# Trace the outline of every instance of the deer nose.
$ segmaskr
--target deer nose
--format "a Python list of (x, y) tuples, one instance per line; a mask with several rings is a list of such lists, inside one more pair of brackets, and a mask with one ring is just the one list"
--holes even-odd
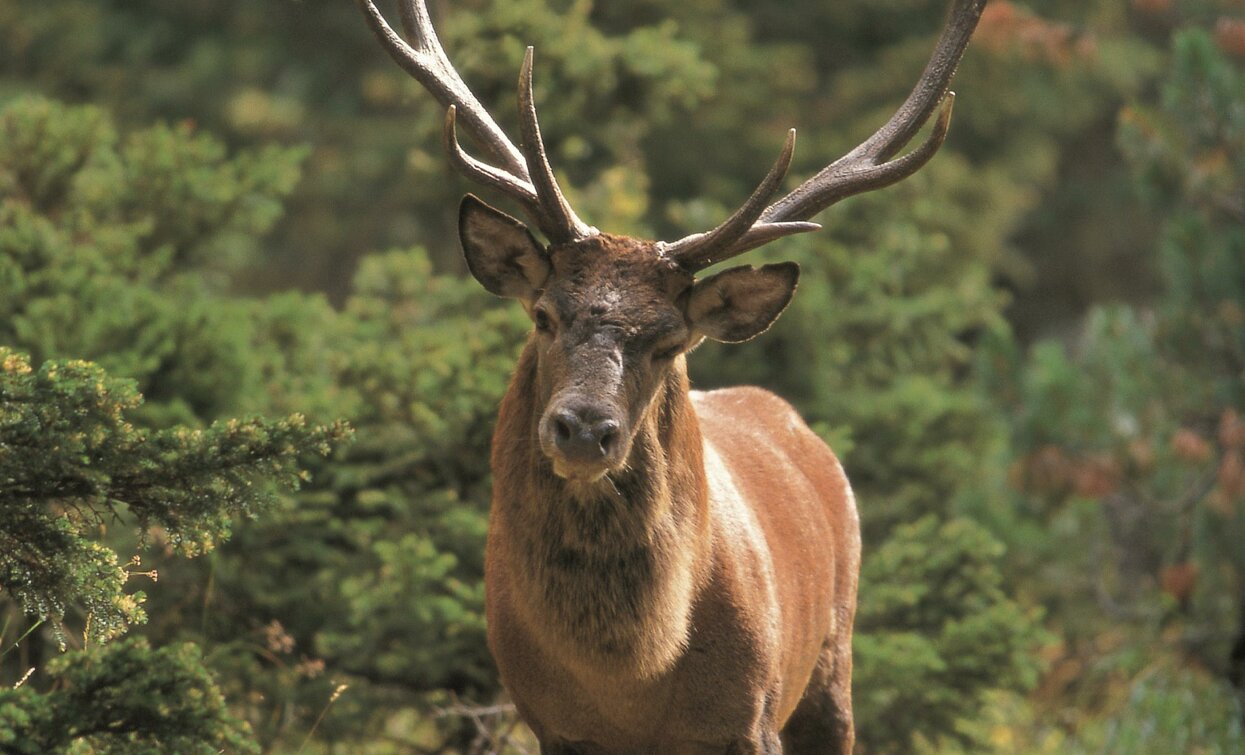
[(555, 412), (551, 418), (551, 422), (556, 449), (571, 463), (593, 463), (602, 461), (610, 455), (617, 443), (619, 435), (619, 424), (611, 419), (600, 419), (592, 409), (578, 408), (564, 408)]

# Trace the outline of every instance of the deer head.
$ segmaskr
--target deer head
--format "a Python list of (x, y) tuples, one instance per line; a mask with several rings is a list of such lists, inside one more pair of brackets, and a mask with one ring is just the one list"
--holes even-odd
[[(819, 229), (808, 219), (842, 198), (889, 185), (919, 170), (941, 146), (947, 132), (954, 96), (947, 87), (984, 5), (984, 0), (957, 0), (931, 60), (915, 89), (891, 119), (867, 140), (775, 202), (769, 201), (782, 184), (795, 148), (795, 130), (790, 130), (779, 158), (747, 201), (718, 227), (671, 242), (641, 240), (602, 233), (579, 219), (558, 187), (543, 144), (532, 93), (533, 48), (527, 50), (519, 78), (520, 147), (511, 142), (459, 77), (436, 37), (423, 0), (399, 0), (406, 41), (391, 28), (372, 0), (358, 0), (371, 26), (391, 56), (446, 108), (444, 139), (451, 163), (467, 177), (514, 199), (549, 243), (544, 244), (520, 221), (469, 195), (460, 206), (459, 232), (468, 265), (475, 278), (491, 293), (520, 300), (534, 322), (531, 344), (537, 354), (540, 447), (559, 477), (590, 482), (626, 464), (634, 434), (650, 403), (672, 370), (684, 370), (681, 355), (705, 338), (727, 342), (743, 342), (767, 330), (790, 301), (800, 272), (796, 263), (735, 267), (698, 280), (696, 274), (708, 267), (785, 236)], [(492, 165), (466, 154), (456, 136), (460, 122), (493, 161)], [(925, 142), (907, 154), (892, 160), (936, 111), (938, 116)]]
[(626, 462), (635, 430), (652, 399), (681, 355), (704, 338), (733, 342), (747, 340), (768, 328), (791, 299), (799, 272), (795, 263), (734, 268), (697, 282), (691, 272), (664, 253), (660, 243), (599, 233), (546, 247), (538, 242), (521, 222), (468, 195), (460, 209), (460, 234), (470, 271), (493, 294), (519, 299), (534, 321), (532, 342), (537, 354), (537, 404), (544, 407), (538, 430), (539, 444), (560, 477), (591, 482)]

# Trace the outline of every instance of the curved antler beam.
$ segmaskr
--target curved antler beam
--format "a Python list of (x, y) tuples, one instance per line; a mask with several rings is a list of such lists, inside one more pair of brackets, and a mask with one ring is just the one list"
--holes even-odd
[(366, 20), (383, 47), (395, 62), (430, 93), (442, 107), (457, 106), (463, 128), (508, 172), (523, 180), (528, 179), (522, 155), (467, 86), (450, 62), (435, 33), (425, 3), (421, 0), (401, 0), (399, 8), (404, 29), (414, 45), (409, 44), (391, 27), (372, 0), (356, 0)]
[(531, 179), (539, 201), (542, 231), (555, 243), (577, 240), (597, 233), (596, 229), (590, 227), (577, 216), (566, 200), (557, 182), (547, 156), (539, 126), (532, 89), (532, 72), (534, 48), (528, 45), (520, 73), (518, 90), (521, 142), (521, 146)]
[[(444, 139), (451, 164), (468, 178), (507, 194), (520, 203), (530, 218), (553, 243), (569, 241), (595, 234), (596, 230), (578, 218), (560, 190), (550, 167), (540, 133), (531, 91), (532, 48), (528, 48), (519, 82), (520, 119), (522, 128), (522, 149), (515, 146), (467, 86), (448, 58), (438, 39), (424, 0), (399, 0), (400, 19), (409, 43), (392, 28), (373, 0), (357, 0), (366, 20), (391, 58), (426, 89), (447, 111), (444, 129)], [(467, 155), (458, 142), (457, 129), (459, 123), (497, 164), (490, 165)]]
[(539, 215), (539, 204), (535, 188), (530, 183), (521, 180), (507, 171), (491, 166), (468, 155), (463, 149), (457, 137), (457, 109), (455, 105), (450, 105), (446, 112), (443, 130), (443, 140), (451, 165), (467, 178), (510, 195), (522, 203), (529, 214)]
[[(949, 18), (921, 77), (906, 100), (885, 124), (857, 147), (816, 174), (766, 210), (760, 218), (765, 222), (807, 220), (843, 198), (889, 185), (914, 173), (929, 161), (943, 143), (947, 133), (954, 95), (949, 91), (950, 83), (986, 4), (986, 0), (956, 0), (950, 11)], [(890, 161), (922, 128), (941, 103), (942, 108), (932, 134), (922, 145), (908, 155), (895, 161)]]
[[(726, 222), (710, 233), (693, 235), (664, 247), (667, 254), (688, 269), (698, 270), (789, 234), (815, 230), (816, 224), (805, 222), (835, 203), (851, 195), (882, 188), (910, 176), (927, 163), (946, 141), (955, 96), (948, 87), (984, 8), (986, 0), (954, 0), (947, 23), (921, 77), (907, 99), (882, 127), (850, 152), (839, 158), (776, 202), (758, 213), (754, 205), (758, 192)], [(938, 115), (930, 134), (917, 148), (897, 159), (892, 159), (916, 135), (937, 109)], [(750, 217), (746, 226), (742, 219)]]

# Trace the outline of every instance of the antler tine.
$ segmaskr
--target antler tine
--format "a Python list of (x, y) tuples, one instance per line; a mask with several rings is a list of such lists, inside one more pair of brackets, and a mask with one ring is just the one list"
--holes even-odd
[(404, 27), (416, 47), (412, 46), (396, 33), (376, 6), (374, 0), (358, 0), (358, 4), (377, 38), (393, 60), (432, 94), (442, 107), (456, 105), (463, 126), (471, 135), (502, 168), (522, 181), (529, 181), (526, 165), (520, 152), (493, 119), (467, 86), (448, 59), (433, 29), (424, 0), (402, 0), (399, 6)]
[[(532, 48), (528, 48), (519, 82), (523, 151), (516, 147), (466, 85), (449, 60), (436, 35), (424, 0), (399, 0), (399, 12), (409, 43), (394, 31), (372, 0), (357, 0), (361, 10), (382, 45), (394, 60), (426, 89), (447, 109), (444, 137), (451, 164), (469, 178), (504, 192), (518, 201), (537, 226), (555, 243), (584, 237), (597, 232), (575, 215), (554, 180), (540, 135), (531, 93)], [(467, 155), (458, 142), (456, 130), (459, 123), (480, 144), (499, 167), (486, 164)]]
[(519, 179), (507, 171), (496, 168), (473, 158), (463, 150), (458, 140), (456, 127), (457, 117), (457, 109), (455, 105), (450, 105), (446, 112), (443, 129), (443, 139), (451, 164), (463, 175), (479, 183), (492, 187), (512, 196), (522, 204), (529, 215), (536, 219), (541, 216), (540, 202), (532, 185)]
[(750, 228), (733, 244), (722, 254), (716, 256), (709, 264), (714, 264), (767, 244), (778, 239), (795, 234), (813, 232), (821, 229), (822, 225), (818, 223), (805, 221), (787, 221), (773, 223), (757, 222)]
[[(729, 252), (748, 234), (763, 211), (768, 200), (779, 187), (789, 168), (794, 153), (796, 129), (790, 129), (779, 157), (768, 173), (745, 203), (721, 224), (711, 231), (692, 235), (671, 243), (661, 245), (664, 255), (688, 270), (700, 270), (730, 256)], [(784, 235), (812, 230), (821, 227), (810, 223), (770, 225), (766, 230), (753, 235), (754, 241), (764, 234), (769, 241)]]
[[(768, 208), (761, 216), (762, 222), (805, 220), (848, 196), (884, 187), (912, 175), (929, 161), (944, 141), (949, 123), (954, 95), (949, 90), (950, 83), (985, 6), (987, 0), (956, 0), (936, 47), (920, 79), (904, 103), (880, 129), (854, 149), (828, 166)], [(941, 103), (941, 111), (932, 133), (916, 150), (897, 160), (890, 161), (919, 131)]]
[[(915, 173), (932, 158), (946, 139), (955, 96), (948, 87), (984, 8), (986, 0), (955, 0), (937, 45), (917, 85), (894, 115), (868, 139), (762, 211), (758, 206), (776, 189), (784, 174), (774, 169), (745, 205), (720, 226), (709, 233), (693, 235), (662, 247), (665, 254), (690, 271), (699, 270), (787, 235), (815, 230), (821, 226), (805, 221), (847, 196), (885, 187)], [(921, 145), (901, 158), (891, 159), (911, 140), (940, 106), (939, 114), (931, 133)], [(788, 136), (788, 148), (793, 144), (794, 131)], [(791, 156), (784, 151), (784, 158), (788, 163)]]
[(596, 230), (590, 227), (578, 218), (561, 191), (548, 160), (539, 126), (532, 89), (532, 71), (535, 48), (528, 46), (520, 72), (518, 90), (521, 142), (521, 146), (531, 180), (536, 190), (542, 218), (541, 228), (553, 242), (569, 241), (595, 234)]

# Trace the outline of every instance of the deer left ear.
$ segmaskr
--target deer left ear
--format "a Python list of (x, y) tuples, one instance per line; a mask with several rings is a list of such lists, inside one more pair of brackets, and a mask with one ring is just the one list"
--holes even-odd
[(693, 287), (685, 310), (694, 330), (704, 336), (714, 340), (731, 343), (746, 341), (767, 330), (787, 306), (795, 291), (799, 275), (799, 265), (793, 262), (785, 262), (754, 269), (751, 265), (732, 268), (698, 282)]
[(487, 290), (496, 295), (530, 302), (534, 300), (550, 274), (551, 266), (546, 252), (522, 222), (488, 205), (473, 195), (467, 194), (460, 204), (459, 235), (468, 267), (472, 274)]

